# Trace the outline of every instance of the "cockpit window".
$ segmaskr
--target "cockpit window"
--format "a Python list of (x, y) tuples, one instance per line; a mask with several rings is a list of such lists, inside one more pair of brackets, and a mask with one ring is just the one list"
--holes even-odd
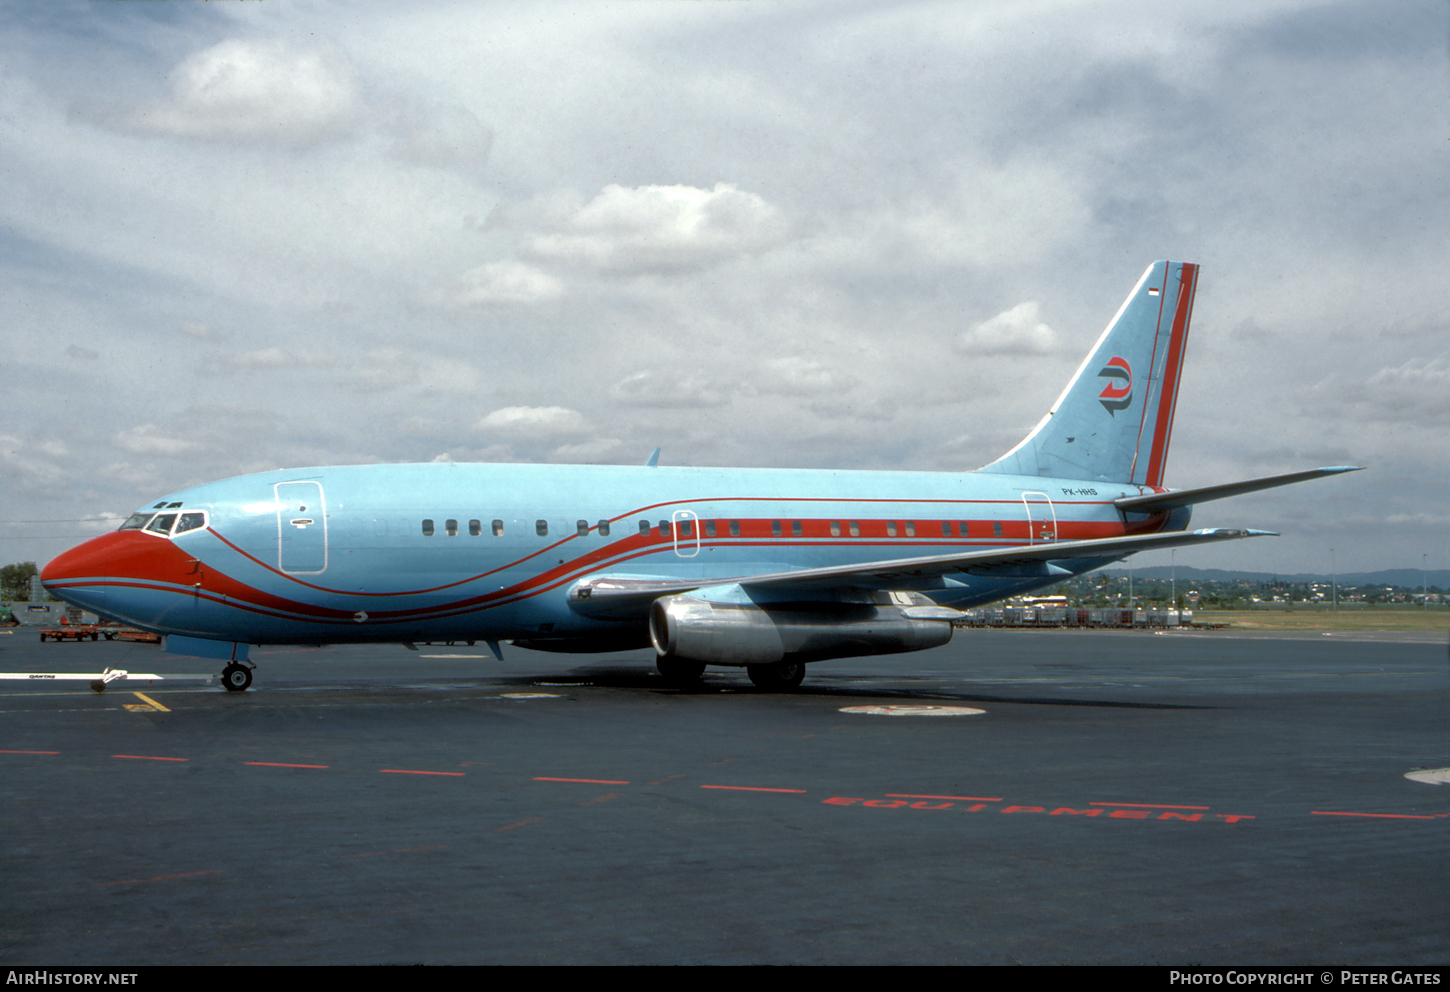
[(151, 518), (150, 512), (132, 514), (117, 530), (125, 530), (142, 529)]
[(156, 516), (144, 530), (164, 535), (168, 534), (177, 517), (176, 513), (164, 513)]
[(206, 526), (206, 518), (204, 512), (188, 512), (182, 514), (175, 530), (176, 535), (188, 531), (202, 528)]

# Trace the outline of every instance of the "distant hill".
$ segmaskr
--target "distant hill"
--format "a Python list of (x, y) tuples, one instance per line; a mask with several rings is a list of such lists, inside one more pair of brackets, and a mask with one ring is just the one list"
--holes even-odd
[[(1337, 580), (1340, 585), (1390, 585), (1416, 590), (1421, 588), (1423, 580), (1432, 588), (1445, 589), (1450, 586), (1450, 570), (1430, 570), (1424, 573), (1417, 569), (1400, 568), (1370, 572), (1347, 572), (1338, 574)], [(1179, 566), (1176, 570), (1176, 578), (1180, 581), (1195, 580), (1221, 582), (1247, 581), (1254, 583), (1281, 581), (1296, 583), (1330, 582), (1334, 577), (1328, 574), (1244, 572)], [(1134, 578), (1169, 579), (1175, 576), (1172, 566), (1153, 566), (1132, 571)], [(1129, 570), (1122, 568), (1105, 569), (1106, 574), (1126, 577)]]

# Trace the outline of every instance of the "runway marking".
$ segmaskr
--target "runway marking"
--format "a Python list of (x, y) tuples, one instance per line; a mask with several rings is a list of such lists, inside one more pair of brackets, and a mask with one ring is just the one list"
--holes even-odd
[(143, 756), (116, 754), (111, 757), (121, 759), (148, 760), (179, 762), (186, 762), (191, 759), (178, 757)]
[(437, 844), (405, 849), (399, 849), (351, 854), (341, 856), (347, 858), (365, 858), (393, 854), (422, 852), (447, 849), (447, 845)]
[(494, 832), (501, 832), (508, 831), (535, 823), (539, 822), (544, 818), (540, 817), (533, 817), (516, 823), (496, 828)]
[[(832, 797), (822, 800), (823, 804), (838, 806), (859, 806), (883, 809), (899, 809), (938, 810), (954, 808), (958, 802), (970, 802), (974, 804), (962, 808), (961, 812), (976, 813), (987, 811), (1004, 814), (1041, 813), (1054, 817), (1067, 816), (1089, 818), (1204, 822), (1206, 807), (1172, 806), (1135, 804), (1089, 803), (1087, 808), (1080, 809), (1062, 806), (1050, 809), (1046, 806), (1010, 805), (989, 811), (991, 804), (1004, 802), (996, 798), (910, 794), (887, 794), (884, 799), (868, 799), (864, 797)], [(1212, 814), (1225, 823), (1236, 823), (1257, 817), (1245, 814)], [(943, 800), (938, 805), (923, 801), (908, 802), (912, 799), (923, 800)], [(1198, 810), (1189, 813), (1174, 810)]]
[(701, 785), (700, 788), (718, 790), (747, 791), (781, 793), (804, 793), (808, 790), (800, 789), (737, 786), (720, 785)]
[(379, 769), (380, 773), (425, 775), (463, 777), (467, 773), (459, 772), (452, 772), (419, 770)]
[(527, 692), (521, 692), (517, 693), (509, 693), (501, 694), (500, 698), (517, 699), (560, 698), (558, 694)]
[(908, 716), (930, 716), (934, 717), (983, 715), (986, 711), (978, 708), (953, 706), (901, 704), (889, 705), (865, 705), (840, 708), (839, 712), (855, 714), (891, 716), (895, 717)]
[(192, 878), (223, 873), (220, 869), (156, 876), (152, 878), (124, 880), (100, 883), (96, 883), (97, 887), (137, 884), (171, 880)]
[(56, 751), (37, 751), (15, 750), (0, 750), (0, 753), (15, 754), (57, 755), (61, 752)]
[(299, 768), (312, 769), (329, 769), (328, 765), (304, 764), (249, 761), (243, 763), (252, 766), (275, 767)]
[(614, 784), (627, 785), (631, 782), (620, 780), (605, 780), (578, 778), (546, 777), (534, 777), (533, 781), (563, 782), (597, 784)]
[(150, 697), (138, 691), (133, 691), (133, 695), (139, 698), (156, 710), (163, 712), (170, 712), (169, 708), (164, 706)]
[(1450, 813), (1431, 814), (1425, 815), (1395, 814), (1385, 814), (1331, 811), (1311, 811), (1311, 815), (1343, 816), (1348, 817), (1381, 818), (1410, 819), (1420, 819), (1424, 820), (1450, 817)]
[(1422, 769), (1405, 773), (1404, 777), (1410, 780), (1432, 785), (1450, 784), (1450, 768), (1441, 768), (1437, 769)]
[(420, 654), (419, 658), (440, 659), (482, 659), (492, 657), (488, 655), (478, 654)]
[(620, 797), (623, 793), (610, 793), (577, 804), (581, 806), (586, 806), (604, 802)]

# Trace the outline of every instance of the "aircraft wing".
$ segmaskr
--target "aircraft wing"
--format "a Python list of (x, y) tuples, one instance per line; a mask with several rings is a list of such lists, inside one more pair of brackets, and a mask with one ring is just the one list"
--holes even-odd
[(748, 588), (797, 589), (802, 592), (850, 586), (909, 586), (917, 581), (958, 573), (1004, 576), (1044, 576), (1053, 574), (1051, 561), (1086, 558), (1116, 560), (1141, 551), (1192, 546), (1258, 536), (1275, 536), (1272, 532), (1237, 529), (1203, 529), (1189, 532), (1158, 533), (1090, 540), (1050, 542), (945, 555), (876, 561), (866, 563), (732, 577), (676, 579), (602, 575), (583, 578), (569, 591), (569, 607), (584, 615), (622, 619), (634, 615), (644, 616), (650, 603), (660, 597), (712, 586), (740, 585)]
[(1333, 475), (1362, 470), (1362, 467), (1346, 466), (1335, 466), (1233, 483), (1169, 492), (1119, 498), (1113, 501), (1118, 510), (1153, 513), (1195, 504)]

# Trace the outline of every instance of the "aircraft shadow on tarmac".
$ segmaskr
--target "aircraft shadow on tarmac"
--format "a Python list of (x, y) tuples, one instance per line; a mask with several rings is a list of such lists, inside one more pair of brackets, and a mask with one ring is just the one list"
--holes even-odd
[[(859, 684), (868, 680), (858, 676), (808, 676), (807, 682), (785, 695), (851, 698), (886, 698), (906, 700), (1007, 703), (1027, 705), (1103, 707), (1142, 709), (1183, 710), (1214, 709), (1210, 706), (1103, 699), (1054, 699), (993, 694), (952, 692), (933, 689), (890, 688), (883, 686)], [(705, 695), (725, 693), (780, 695), (774, 691), (757, 688), (742, 678), (734, 678), (729, 675), (706, 673), (696, 685), (683, 688), (667, 686), (652, 668), (614, 666), (590, 666), (571, 670), (556, 676), (539, 676), (499, 679), (494, 681), (545, 688), (556, 687), (583, 687), (646, 690), (669, 695)], [(881, 679), (890, 682), (933, 681), (925, 678), (896, 676)]]

